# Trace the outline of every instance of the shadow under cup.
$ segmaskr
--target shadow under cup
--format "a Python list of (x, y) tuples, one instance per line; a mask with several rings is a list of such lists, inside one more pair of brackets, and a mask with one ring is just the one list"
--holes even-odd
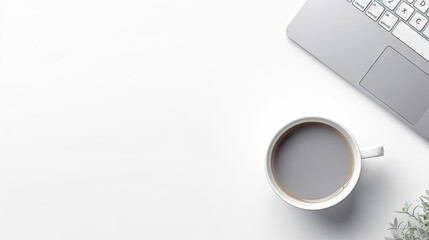
[(274, 139), (270, 147), (267, 164), (267, 173), (272, 187), (277, 194), (284, 200), (294, 206), (305, 209), (312, 210), (322, 209), (333, 206), (345, 198), (352, 190), (356, 184), (360, 174), (361, 166), (361, 159), (358, 147), (351, 134), (341, 126), (331, 121), (324, 119), (313, 118), (298, 120), (290, 124), (280, 131)]

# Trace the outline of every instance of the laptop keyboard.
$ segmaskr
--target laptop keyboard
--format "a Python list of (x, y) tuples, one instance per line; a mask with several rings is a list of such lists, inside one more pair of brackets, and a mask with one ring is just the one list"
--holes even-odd
[(349, 0), (345, 0), (351, 3), (358, 9), (363, 12), (374, 21), (387, 31), (390, 32), (400, 40), (429, 61), (429, 26), (428, 22), (429, 14), (429, 0)]

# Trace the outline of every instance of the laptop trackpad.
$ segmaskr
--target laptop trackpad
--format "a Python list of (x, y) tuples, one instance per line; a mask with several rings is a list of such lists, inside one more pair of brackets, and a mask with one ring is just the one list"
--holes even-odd
[(429, 106), (429, 76), (424, 72), (389, 46), (382, 54), (360, 83), (367, 90), (412, 124), (415, 125), (425, 113)]

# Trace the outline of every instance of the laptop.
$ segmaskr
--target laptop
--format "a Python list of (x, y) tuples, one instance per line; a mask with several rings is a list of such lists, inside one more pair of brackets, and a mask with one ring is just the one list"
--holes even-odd
[(287, 28), (287, 36), (296, 43), (366, 95), (389, 111), (416, 132), (429, 141), (429, 20), (429, 0), (308, 0)]

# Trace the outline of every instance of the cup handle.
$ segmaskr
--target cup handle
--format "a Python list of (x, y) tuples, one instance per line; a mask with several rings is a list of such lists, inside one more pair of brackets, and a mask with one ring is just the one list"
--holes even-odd
[(384, 155), (384, 148), (381, 146), (376, 146), (378, 147), (362, 148), (360, 149), (361, 157), (362, 159), (366, 159), (371, 158), (382, 156)]

